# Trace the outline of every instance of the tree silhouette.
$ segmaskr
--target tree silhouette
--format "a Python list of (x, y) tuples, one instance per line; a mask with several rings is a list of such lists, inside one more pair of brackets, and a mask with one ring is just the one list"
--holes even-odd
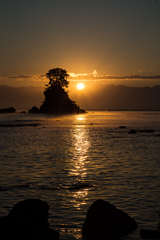
[(68, 75), (66, 70), (59, 68), (56, 68), (49, 70), (47, 74), (46, 72), (46, 77), (49, 78), (49, 84), (45, 86), (47, 86), (47, 89), (57, 85), (63, 87), (61, 88), (65, 87), (67, 88), (69, 84), (69, 81), (67, 79), (69, 75)]

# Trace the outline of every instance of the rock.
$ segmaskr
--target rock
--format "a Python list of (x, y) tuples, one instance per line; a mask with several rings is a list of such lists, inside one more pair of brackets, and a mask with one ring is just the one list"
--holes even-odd
[(145, 130), (140, 130), (137, 132), (148, 133), (153, 133), (155, 131), (151, 129), (143, 129)]
[(16, 204), (12, 209), (8, 215), (8, 216), (17, 218), (22, 219), (22, 218), (31, 221), (36, 222), (40, 222), (48, 225), (48, 215), (49, 205), (45, 202), (42, 201), (38, 199), (29, 199), (22, 201)]
[(118, 209), (113, 205), (108, 202), (101, 200), (96, 200), (90, 207), (87, 212), (87, 215), (84, 223), (82, 229), (82, 233), (84, 237), (92, 238), (92, 237), (96, 238), (100, 238), (111, 239), (118, 238), (126, 235), (132, 231), (137, 227), (137, 224), (135, 220), (130, 217), (124, 212)]
[(33, 107), (29, 110), (29, 113), (40, 113), (40, 109), (35, 106)]
[(150, 239), (160, 239), (160, 231), (158, 230), (153, 230), (145, 229), (141, 229), (140, 232), (140, 236), (141, 238)]
[(60, 84), (55, 84), (50, 87), (49, 87), (44, 91), (45, 99), (43, 103), (40, 107), (40, 111), (41, 113), (58, 114), (75, 114), (86, 113), (86, 111), (82, 109), (73, 101), (69, 98), (68, 94), (63, 88)]
[(22, 114), (26, 114), (28, 112), (24, 111), (19, 112)]
[(119, 126), (119, 128), (124, 129), (127, 127), (125, 126)]
[(86, 110), (82, 109), (79, 108), (79, 112), (77, 112), (82, 114), (84, 113), (87, 113)]
[(129, 134), (133, 134), (137, 133), (137, 131), (133, 129), (132, 129), (127, 133)]
[(55, 240), (59, 239), (59, 233), (49, 228), (48, 219), (48, 215), (49, 205), (45, 202), (42, 201), (38, 199), (29, 199), (22, 201), (15, 205), (7, 216), (3, 217), (0, 217), (0, 239), (3, 240), (10, 240), (14, 239), (21, 240), (52, 240), (56, 239)]
[(15, 113), (16, 109), (15, 109), (12, 107), (8, 108), (0, 109), (0, 113)]

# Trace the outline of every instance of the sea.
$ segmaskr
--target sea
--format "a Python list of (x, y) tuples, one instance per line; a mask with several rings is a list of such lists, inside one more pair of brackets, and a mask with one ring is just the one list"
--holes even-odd
[[(49, 212), (49, 227), (60, 232), (60, 239), (82, 240), (82, 228), (86, 215), (88, 209), (95, 200), (102, 199), (109, 202), (129, 215), (137, 221), (138, 228), (127, 236), (121, 239), (130, 240), (136, 240), (140, 239), (140, 229), (156, 229), (160, 220), (160, 111), (89, 111), (85, 114), (60, 116), (56, 115), (26, 114), (19, 113), (11, 114), (0, 114), (0, 216), (6, 216), (15, 204), (22, 200), (33, 198), (38, 198), (48, 203), (50, 207)], [(135, 134), (128, 134), (131, 129), (137, 130)]]

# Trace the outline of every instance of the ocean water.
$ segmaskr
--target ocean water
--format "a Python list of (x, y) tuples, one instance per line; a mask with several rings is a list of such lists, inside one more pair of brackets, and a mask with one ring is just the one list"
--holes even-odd
[[(120, 112), (96, 111), (85, 114), (64, 116), (23, 114), (0, 114), (0, 121), (0, 216), (5, 216), (17, 202), (29, 198), (38, 198), (47, 202), (50, 206), (49, 215), (49, 221), (50, 227), (60, 232), (60, 239), (82, 239), (81, 229), (85, 219), (86, 213), (89, 207), (95, 200), (100, 199), (108, 201), (134, 218), (138, 224), (138, 228), (126, 237), (121, 239), (140, 239), (139, 233), (141, 228), (152, 229), (156, 229), (157, 225), (160, 220), (160, 182), (160, 135), (160, 112)], [(131, 128), (137, 130), (137, 134), (128, 134)], [(141, 130), (155, 130), (152, 132), (138, 132)], [(127, 128), (118, 128), (123, 125)]]

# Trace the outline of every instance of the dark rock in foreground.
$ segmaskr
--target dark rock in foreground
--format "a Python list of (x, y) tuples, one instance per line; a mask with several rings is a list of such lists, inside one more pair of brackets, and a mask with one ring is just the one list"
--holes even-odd
[(0, 109), (0, 113), (15, 113), (16, 109), (15, 109), (12, 107), (8, 108)]
[(157, 229), (152, 229), (154, 230), (148, 229), (141, 229), (140, 232), (140, 236), (141, 238), (150, 239), (160, 239), (160, 221), (157, 226)]
[(160, 239), (160, 230), (155, 230), (157, 229), (153, 230), (145, 229), (141, 229), (140, 232), (140, 236), (141, 238), (150, 239)]
[(14, 206), (8, 215), (4, 217), (0, 217), (0, 239), (3, 240), (14, 240), (12, 239), (21, 240), (52, 240), (56, 239), (55, 240), (59, 239), (59, 233), (49, 228), (48, 219), (48, 215), (49, 205), (46, 203), (38, 199), (29, 199), (20, 202)]
[(87, 214), (86, 219), (82, 228), (82, 232), (83, 236), (88, 238), (93, 237), (98, 239), (99, 238), (112, 239), (121, 237), (126, 235), (135, 229), (136, 229), (137, 225), (136, 221), (130, 217), (124, 212), (118, 209), (114, 206), (108, 202), (101, 200), (97, 200), (92, 204), (88, 210)]

